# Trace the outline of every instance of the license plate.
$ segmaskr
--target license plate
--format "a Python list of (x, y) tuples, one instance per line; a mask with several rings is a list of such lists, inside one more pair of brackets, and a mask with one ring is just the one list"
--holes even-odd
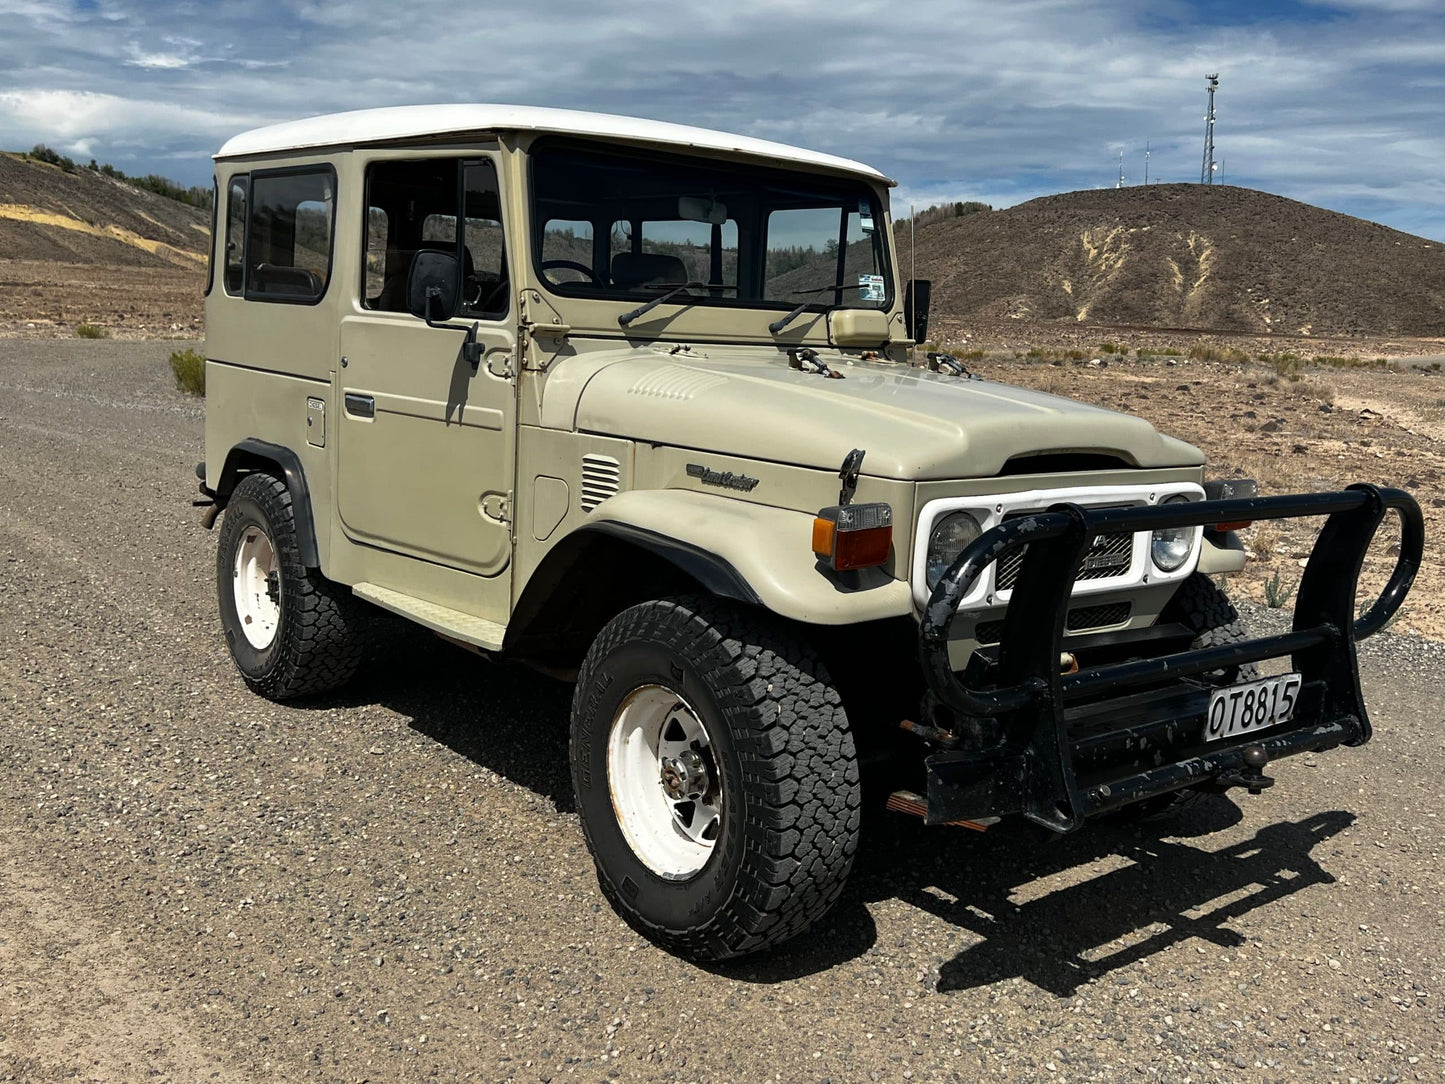
[(1268, 728), (1291, 720), (1302, 682), (1300, 674), (1290, 673), (1218, 689), (1212, 692), (1207, 720), (1203, 737), (1205, 741), (1225, 739)]

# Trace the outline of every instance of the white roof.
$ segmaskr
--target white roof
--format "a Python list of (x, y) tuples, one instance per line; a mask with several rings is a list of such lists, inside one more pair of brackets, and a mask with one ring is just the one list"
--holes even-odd
[(848, 159), (765, 140), (689, 126), (629, 117), (564, 109), (488, 104), (440, 104), (380, 108), (325, 115), (259, 128), (231, 138), (214, 157), (225, 158), (323, 147), (375, 143), (415, 137), (509, 130), (524, 130), (573, 134), (733, 152), (754, 157), (809, 165), (866, 176), (890, 184), (895, 183), (870, 166)]

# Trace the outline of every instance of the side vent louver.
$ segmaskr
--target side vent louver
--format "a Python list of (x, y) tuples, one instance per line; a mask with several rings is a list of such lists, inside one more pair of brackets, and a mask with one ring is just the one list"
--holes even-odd
[(620, 462), (613, 457), (597, 454), (587, 454), (582, 457), (582, 485), (581, 506), (584, 512), (590, 512), (604, 501), (618, 492), (620, 487)]

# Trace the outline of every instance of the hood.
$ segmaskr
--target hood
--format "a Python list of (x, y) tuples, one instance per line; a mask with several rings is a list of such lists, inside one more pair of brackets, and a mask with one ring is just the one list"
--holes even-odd
[[(710, 347), (706, 357), (618, 352), (578, 355), (556, 368), (580, 367), (572, 373), (554, 371), (549, 377), (544, 421), (571, 422), (580, 430), (660, 444), (835, 471), (851, 448), (866, 448), (865, 474), (910, 480), (997, 476), (1012, 456), (1044, 453), (1089, 453), (1114, 455), (1131, 466), (1161, 468), (1203, 464), (1203, 454), (1188, 444), (1162, 435), (1141, 419), (1051, 395), (987, 381), (973, 381), (896, 365), (868, 363), (843, 364), (846, 379), (829, 379), (792, 369), (778, 354), (731, 356)], [(562, 418), (574, 401), (575, 415)]]

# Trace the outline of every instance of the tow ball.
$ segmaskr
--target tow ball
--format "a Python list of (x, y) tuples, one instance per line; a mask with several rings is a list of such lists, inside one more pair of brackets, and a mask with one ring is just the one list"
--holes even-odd
[(1242, 749), (1241, 756), (1244, 766), (1222, 772), (1217, 778), (1217, 783), (1224, 788), (1245, 787), (1250, 795), (1258, 796), (1265, 789), (1274, 785), (1275, 779), (1263, 774), (1262, 770), (1269, 761), (1268, 752), (1261, 744), (1250, 744)]

